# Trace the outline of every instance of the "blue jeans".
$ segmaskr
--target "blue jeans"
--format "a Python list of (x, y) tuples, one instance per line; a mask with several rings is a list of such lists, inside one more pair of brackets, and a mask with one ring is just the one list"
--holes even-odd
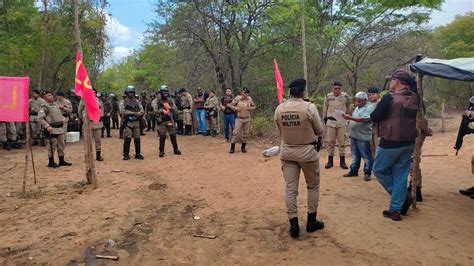
[(407, 179), (409, 172), (411, 161), (411, 157), (415, 147), (415, 143), (410, 145), (398, 148), (386, 149), (379, 146), (376, 151), (376, 155), (373, 168), (374, 174), (377, 178), (379, 182), (390, 195), (390, 211), (400, 211), (406, 199), (407, 193)]
[(351, 146), (352, 162), (350, 168), (350, 172), (356, 174), (358, 173), (362, 158), (364, 161), (364, 174), (371, 175), (372, 170), (373, 160), (371, 152), (371, 146), (370, 141), (365, 141), (351, 138)]
[(230, 134), (232, 133), (235, 126), (235, 114), (224, 114), (224, 134), (226, 139), (228, 139), (230, 138)]
[(203, 133), (207, 133), (206, 117), (205, 114), (206, 114), (205, 109), (196, 109), (197, 120), (198, 126), (198, 132)]

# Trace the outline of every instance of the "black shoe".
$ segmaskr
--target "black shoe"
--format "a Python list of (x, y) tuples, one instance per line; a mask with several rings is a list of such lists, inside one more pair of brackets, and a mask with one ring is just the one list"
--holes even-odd
[(34, 146), (39, 145), (39, 144), (38, 140), (34, 140), (32, 144), (32, 146)]
[(100, 151), (96, 151), (96, 160), (99, 161), (103, 161), (104, 160), (102, 156), (101, 158), (101, 152)]
[(348, 167), (345, 162), (345, 156), (340, 156), (340, 167), (343, 169), (348, 169)]
[(164, 157), (165, 153), (164, 154), (165, 146), (166, 136), (160, 136), (159, 139), (159, 157)]
[(299, 229), (298, 218), (296, 217), (289, 219), (290, 225), (289, 233), (292, 238), (298, 238), (299, 236)]
[(70, 163), (64, 160), (64, 156), (59, 156), (59, 164), (57, 165), (62, 166), (70, 166), (73, 164), (71, 163)]
[(3, 142), (3, 148), (8, 151), (10, 151), (12, 148), (10, 144), (11, 143), (5, 142)]
[(470, 187), (472, 188), (464, 189), (459, 190), (459, 192), (463, 195), (469, 196), (474, 195), (474, 187)]
[(130, 152), (131, 138), (126, 138), (125, 140), (124, 138), (123, 151), (123, 160), (128, 160), (130, 159), (129, 154)]
[(421, 187), (419, 185), (416, 189), (416, 201), (419, 202), (423, 202), (423, 199), (421, 191)]
[[(141, 154), (141, 142), (140, 138), (134, 138), (134, 139), (135, 155), (136, 153), (135, 158), (138, 159), (144, 159), (142, 155)], [(138, 155), (138, 158), (137, 157)]]
[(164, 157), (165, 153), (160, 151), (159, 153), (159, 157)]
[(112, 136), (111, 135), (107, 135), (107, 138), (112, 138)]
[(124, 154), (123, 156), (123, 160), (129, 160), (130, 158), (130, 156), (128, 154)]
[(235, 143), (231, 143), (231, 147), (229, 153), (233, 154), (235, 151)]
[(364, 174), (364, 181), (370, 181), (371, 179), (371, 178), (370, 174)]
[(48, 167), (55, 168), (59, 167), (59, 165), (55, 163), (54, 158), (55, 157), (49, 157), (49, 162), (47, 166)]
[(241, 152), (246, 153), (247, 152), (246, 147), (246, 143), (242, 143), (241, 146)]
[(326, 165), (325, 166), (326, 169), (332, 168), (333, 166), (333, 156), (328, 156), (328, 161)]
[(383, 212), (383, 216), (386, 218), (392, 219), (394, 221), (399, 221), (403, 220), (401, 218), (400, 212), (396, 211), (394, 211), (384, 210)]
[(143, 160), (145, 158), (140, 154), (136, 154), (135, 157), (135, 159)]
[(348, 173), (343, 175), (343, 177), (353, 177), (358, 176), (358, 173), (348, 172)]
[(406, 215), (414, 200), (414, 198), (409, 194), (407, 194), (406, 199), (402, 207), (402, 211), (401, 209), (400, 214), (405, 215)]
[(175, 149), (174, 152), (175, 155), (181, 155), (182, 154), (180, 150), (179, 149)]
[(170, 139), (172, 143), (173, 149), (175, 155), (181, 155), (181, 152), (178, 147), (176, 135), (172, 135), (171, 134)]
[(310, 233), (315, 231), (320, 230), (324, 228), (324, 222), (322, 221), (318, 221), (316, 218), (317, 213), (308, 213), (307, 224), (306, 231)]

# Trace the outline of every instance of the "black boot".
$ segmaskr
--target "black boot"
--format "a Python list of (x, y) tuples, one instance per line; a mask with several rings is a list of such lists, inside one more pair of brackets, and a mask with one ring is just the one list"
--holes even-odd
[(130, 159), (129, 154), (130, 150), (131, 138), (126, 138), (124, 139), (123, 150), (123, 160), (128, 160)]
[(13, 148), (11, 147), (9, 142), (3, 142), (3, 148), (8, 151), (9, 151)]
[(59, 167), (59, 165), (55, 163), (54, 158), (55, 157), (49, 157), (49, 162), (47, 166), (48, 167), (55, 168)]
[(177, 128), (178, 126), (177, 133), (179, 135), (183, 135), (183, 120), (178, 120), (177, 123)]
[(421, 186), (417, 186), (416, 189), (416, 201), (419, 202), (423, 202), (423, 199), (421, 191)]
[(307, 224), (306, 231), (312, 233), (310, 232), (315, 232), (316, 230), (320, 230), (324, 228), (324, 223), (323, 221), (319, 221), (316, 219), (317, 213), (308, 213)]
[(246, 147), (246, 143), (242, 143), (241, 146), (241, 152), (246, 153), (247, 152)]
[(212, 130), (211, 132), (211, 136), (214, 137), (215, 137), (219, 134), (217, 134), (217, 130)]
[(103, 157), (101, 157), (101, 151), (96, 151), (96, 160), (99, 161), (103, 161)]
[(46, 145), (44, 138), (41, 138), (40, 141), (40, 145), (41, 147), (45, 147)]
[(140, 138), (134, 138), (135, 154), (136, 152), (135, 157), (135, 159), (143, 160), (144, 158), (141, 154), (141, 143)]
[(181, 155), (181, 151), (179, 150), (177, 142), (176, 135), (171, 135), (170, 137), (174, 152), (175, 155)]
[(326, 165), (325, 166), (326, 169), (332, 168), (333, 166), (333, 156), (328, 156), (328, 161)]
[(231, 143), (231, 147), (229, 153), (233, 154), (235, 151), (235, 146), (236, 144), (235, 143)]
[(164, 154), (165, 144), (166, 136), (160, 136), (159, 143), (159, 157), (164, 157), (165, 152)]
[(39, 145), (39, 144), (38, 140), (34, 140), (32, 143), (32, 147), (33, 146)]
[(64, 160), (64, 156), (59, 156), (59, 164), (57, 165), (62, 166), (70, 166), (73, 164), (71, 163), (70, 163)]
[(192, 135), (192, 125), (187, 125), (185, 126), (187, 130), (187, 135)]
[(348, 169), (348, 167), (345, 162), (345, 156), (340, 156), (340, 167), (343, 169)]
[(299, 236), (299, 229), (298, 218), (296, 217), (289, 219), (290, 225), (289, 233), (292, 238), (298, 238)]

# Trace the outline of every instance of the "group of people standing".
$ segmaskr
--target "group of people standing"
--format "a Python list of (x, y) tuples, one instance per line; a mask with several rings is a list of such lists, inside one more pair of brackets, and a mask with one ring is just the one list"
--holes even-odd
[[(307, 203), (307, 232), (313, 232), (324, 228), (324, 222), (317, 219), (320, 179), (319, 156), (320, 146), (318, 140), (323, 134), (325, 123), (328, 134), (328, 161), (325, 168), (333, 168), (334, 145), (338, 142), (340, 158), (340, 167), (346, 169), (344, 150), (346, 138), (346, 127), (350, 128), (348, 134), (351, 139), (352, 163), (349, 171), (344, 177), (357, 176), (362, 157), (365, 161), (364, 172), (364, 179), (369, 181), (372, 171), (382, 186), (390, 196), (389, 208), (381, 212), (384, 217), (397, 221), (401, 221), (401, 215), (405, 215), (414, 199), (407, 193), (407, 184), (411, 158), (415, 145), (415, 140), (417, 136), (416, 117), (421, 105), (419, 96), (412, 89), (413, 79), (406, 71), (398, 69), (390, 75), (389, 92), (379, 101), (379, 90), (372, 86), (367, 92), (358, 92), (355, 96), (355, 108), (350, 115), (350, 98), (341, 91), (342, 83), (338, 81), (333, 81), (333, 91), (326, 96), (323, 112), (323, 119), (320, 118), (318, 111), (314, 104), (304, 100), (306, 80), (302, 79), (293, 80), (289, 86), (291, 98), (279, 105), (275, 111), (274, 119), (282, 139), (280, 155), (285, 185), (285, 199), (290, 226), (289, 232), (291, 237), (298, 238), (300, 232), (298, 223), (297, 200), (300, 170), (303, 172), (308, 192)], [(371, 152), (372, 148), (376, 148), (375, 153)], [(379, 145), (370, 144), (374, 142)]]

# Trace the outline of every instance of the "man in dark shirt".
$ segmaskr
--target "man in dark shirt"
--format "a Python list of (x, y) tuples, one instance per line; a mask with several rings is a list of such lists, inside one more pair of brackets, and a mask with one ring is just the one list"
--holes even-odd
[(390, 89), (390, 93), (386, 94), (371, 114), (371, 120), (376, 124), (374, 127), (378, 135), (381, 139), (376, 151), (376, 155), (373, 167), (373, 173), (384, 188), (390, 195), (390, 206), (388, 210), (383, 211), (383, 216), (396, 221), (402, 220), (400, 214), (405, 215), (414, 199), (407, 192), (407, 179), (409, 172), (411, 159), (415, 146), (415, 142), (417, 134), (416, 123), (416, 115), (420, 105), (420, 100), (417, 94), (409, 90), (411, 81), (410, 75), (405, 70), (396, 70), (391, 74)]
[(205, 111), (204, 105), (206, 100), (204, 93), (202, 91), (201, 87), (197, 87), (197, 93), (194, 98), (194, 104), (196, 108), (196, 114), (198, 125), (198, 134), (207, 135), (207, 130)]
[(220, 107), (221, 110), (224, 114), (224, 132), (226, 141), (229, 142), (231, 136), (229, 135), (233, 132), (235, 125), (235, 118), (236, 114), (234, 110), (231, 108), (226, 106), (231, 103), (234, 97), (231, 89), (229, 87), (226, 91), (225, 96), (222, 97)]

